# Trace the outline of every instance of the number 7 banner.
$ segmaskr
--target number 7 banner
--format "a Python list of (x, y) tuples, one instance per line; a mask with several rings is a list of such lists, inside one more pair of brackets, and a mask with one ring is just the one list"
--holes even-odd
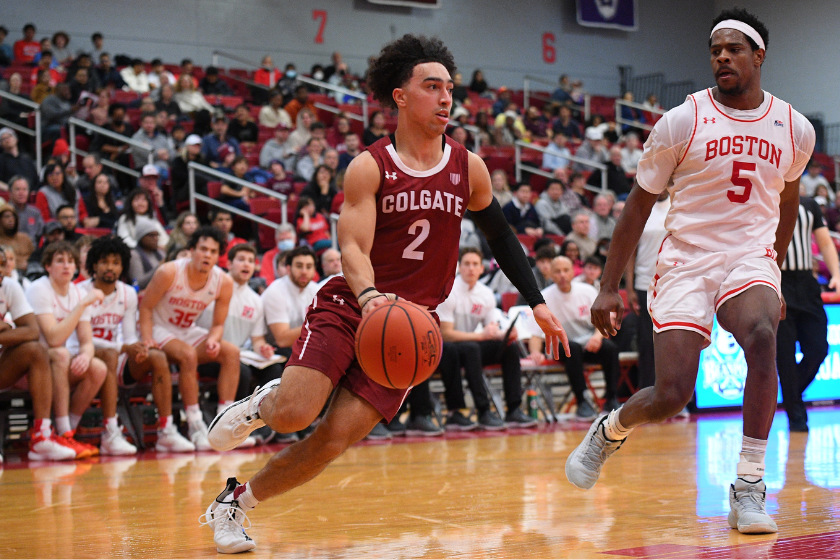
[(638, 30), (637, 15), (637, 0), (577, 0), (577, 23), (583, 26), (618, 29), (626, 31), (634, 31)]

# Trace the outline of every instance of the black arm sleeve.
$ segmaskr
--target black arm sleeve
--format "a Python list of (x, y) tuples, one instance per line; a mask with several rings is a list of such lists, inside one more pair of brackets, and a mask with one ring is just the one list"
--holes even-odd
[(485, 235), (495, 258), (504, 273), (532, 308), (545, 302), (539, 289), (526, 256), (522, 249), (518, 239), (511, 229), (505, 218), (498, 200), (494, 198), (492, 202), (486, 209), (472, 212), (472, 219)]

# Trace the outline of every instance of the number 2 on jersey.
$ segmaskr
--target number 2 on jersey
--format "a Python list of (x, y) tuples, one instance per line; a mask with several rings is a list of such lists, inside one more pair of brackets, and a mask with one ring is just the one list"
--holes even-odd
[(750, 162), (746, 162), (734, 161), (731, 179), (733, 185), (744, 188), (743, 192), (739, 194), (732, 190), (727, 190), (727, 196), (730, 201), (734, 203), (745, 203), (750, 197), (752, 186), (752, 182), (747, 178), (738, 176), (741, 171), (755, 171), (757, 164)]
[(424, 256), (424, 252), (415, 250), (426, 240), (430, 231), (430, 222), (426, 219), (420, 219), (411, 224), (408, 230), (409, 235), (414, 235), (418, 228), (421, 230), (416, 234), (417, 238), (412, 241), (405, 249), (402, 256), (406, 259), (419, 260), (423, 260)]

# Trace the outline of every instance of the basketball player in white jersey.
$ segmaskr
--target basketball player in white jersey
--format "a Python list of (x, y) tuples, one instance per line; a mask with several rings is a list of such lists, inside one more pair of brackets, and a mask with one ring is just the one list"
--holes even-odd
[(152, 393), (158, 409), (159, 425), (156, 450), (160, 452), (187, 452), (195, 450), (195, 446), (178, 432), (171, 419), (172, 400), (171, 375), (165, 354), (161, 350), (147, 347), (137, 337), (137, 320), (138, 298), (134, 288), (122, 281), (130, 259), (130, 249), (118, 236), (109, 235), (97, 239), (91, 244), (86, 261), (86, 268), (90, 278), (78, 285), (85, 292), (95, 288), (101, 290), (105, 296), (103, 302), (91, 306), (91, 322), (96, 356), (106, 364), (108, 373), (101, 392), (101, 398), (105, 427), (100, 448), (102, 455), (130, 455), (136, 453), (136, 448), (125, 440), (116, 418), (118, 387), (121, 381), (131, 383), (142, 380), (150, 374), (152, 385)]
[[(75, 459), (76, 451), (56, 437), (51, 426), (52, 388), (50, 365), (47, 347), (39, 341), (40, 334), (35, 316), (20, 284), (8, 275), (8, 263), (5, 251), (0, 251), (0, 392), (10, 389), (24, 379), (32, 398), (34, 425), (31, 433), (28, 458), (33, 461), (49, 461)], [(13, 324), (3, 321), (8, 313)], [(4, 461), (0, 449), (0, 464)]]
[(101, 291), (94, 289), (85, 295), (72, 280), (79, 266), (79, 254), (73, 245), (65, 241), (56, 241), (46, 246), (42, 256), (42, 262), (47, 274), (32, 283), (26, 293), (26, 297), (33, 309), (41, 334), (41, 340), (48, 346), (53, 380), (53, 400), (56, 429), (61, 441), (75, 449), (77, 458), (85, 458), (99, 454), (99, 449), (94, 446), (77, 441), (74, 436), (81, 417), (99, 391), (106, 376), (106, 368), (103, 362), (95, 357), (90, 322), (90, 306), (104, 298)]
[[(217, 386), (220, 410), (233, 402), (239, 378), (239, 351), (236, 346), (221, 339), (233, 289), (232, 279), (216, 266), (220, 252), (226, 248), (225, 234), (216, 228), (205, 226), (195, 231), (187, 244), (192, 256), (161, 265), (155, 273), (145, 291), (139, 309), (139, 326), (141, 340), (148, 348), (161, 348), (169, 360), (180, 366), (179, 386), (186, 411), (190, 440), (199, 451), (212, 449), (207, 439), (207, 428), (198, 404), (199, 394), (197, 366), (214, 360), (221, 365)], [(193, 324), (211, 302), (216, 302), (210, 331)]]
[(799, 204), (799, 179), (812, 153), (816, 134), (807, 120), (786, 103), (761, 89), (760, 79), (769, 35), (764, 25), (753, 15), (739, 9), (723, 11), (713, 23), (709, 46), (716, 87), (690, 95), (684, 104), (668, 112), (656, 125), (646, 143), (634, 186), (615, 231), (598, 298), (592, 306), (592, 322), (605, 335), (615, 335), (624, 310), (618, 291), (619, 280), (659, 194), (667, 189), (673, 200), (665, 224), (669, 234), (662, 243), (647, 299), (654, 327), (656, 379), (654, 387), (639, 390), (623, 407), (595, 421), (585, 438), (567, 459), (566, 475), (574, 485), (586, 489), (594, 485), (607, 458), (618, 449), (632, 429), (641, 424), (662, 421), (679, 413), (692, 397), (701, 351), (708, 343), (715, 313), (721, 326), (732, 334), (744, 351), (748, 367), (743, 406), (743, 440), (735, 483), (731, 485), (729, 525), (743, 533), (773, 533), (778, 528), (765, 509), (764, 454), (777, 400), (776, 356), (776, 329), (785, 309), (780, 289), (780, 269), (793, 233)]

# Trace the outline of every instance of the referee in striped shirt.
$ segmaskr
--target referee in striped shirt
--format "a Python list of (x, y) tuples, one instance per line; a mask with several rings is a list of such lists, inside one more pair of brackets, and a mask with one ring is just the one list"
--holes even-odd
[[(784, 406), (788, 416), (790, 432), (808, 432), (807, 413), (802, 394), (815, 377), (828, 352), (827, 331), (827, 318), (823, 305), (820, 286), (814, 276), (811, 238), (813, 234), (831, 276), (828, 289), (836, 290), (840, 285), (840, 266), (838, 262), (838, 254), (817, 202), (813, 198), (800, 197), (799, 213), (792, 240), (781, 268), (781, 289), (787, 306), (786, 317), (779, 324), (777, 334), (777, 365), (782, 391)], [(795, 355), (797, 340), (803, 355), (802, 360), (797, 364)]]

